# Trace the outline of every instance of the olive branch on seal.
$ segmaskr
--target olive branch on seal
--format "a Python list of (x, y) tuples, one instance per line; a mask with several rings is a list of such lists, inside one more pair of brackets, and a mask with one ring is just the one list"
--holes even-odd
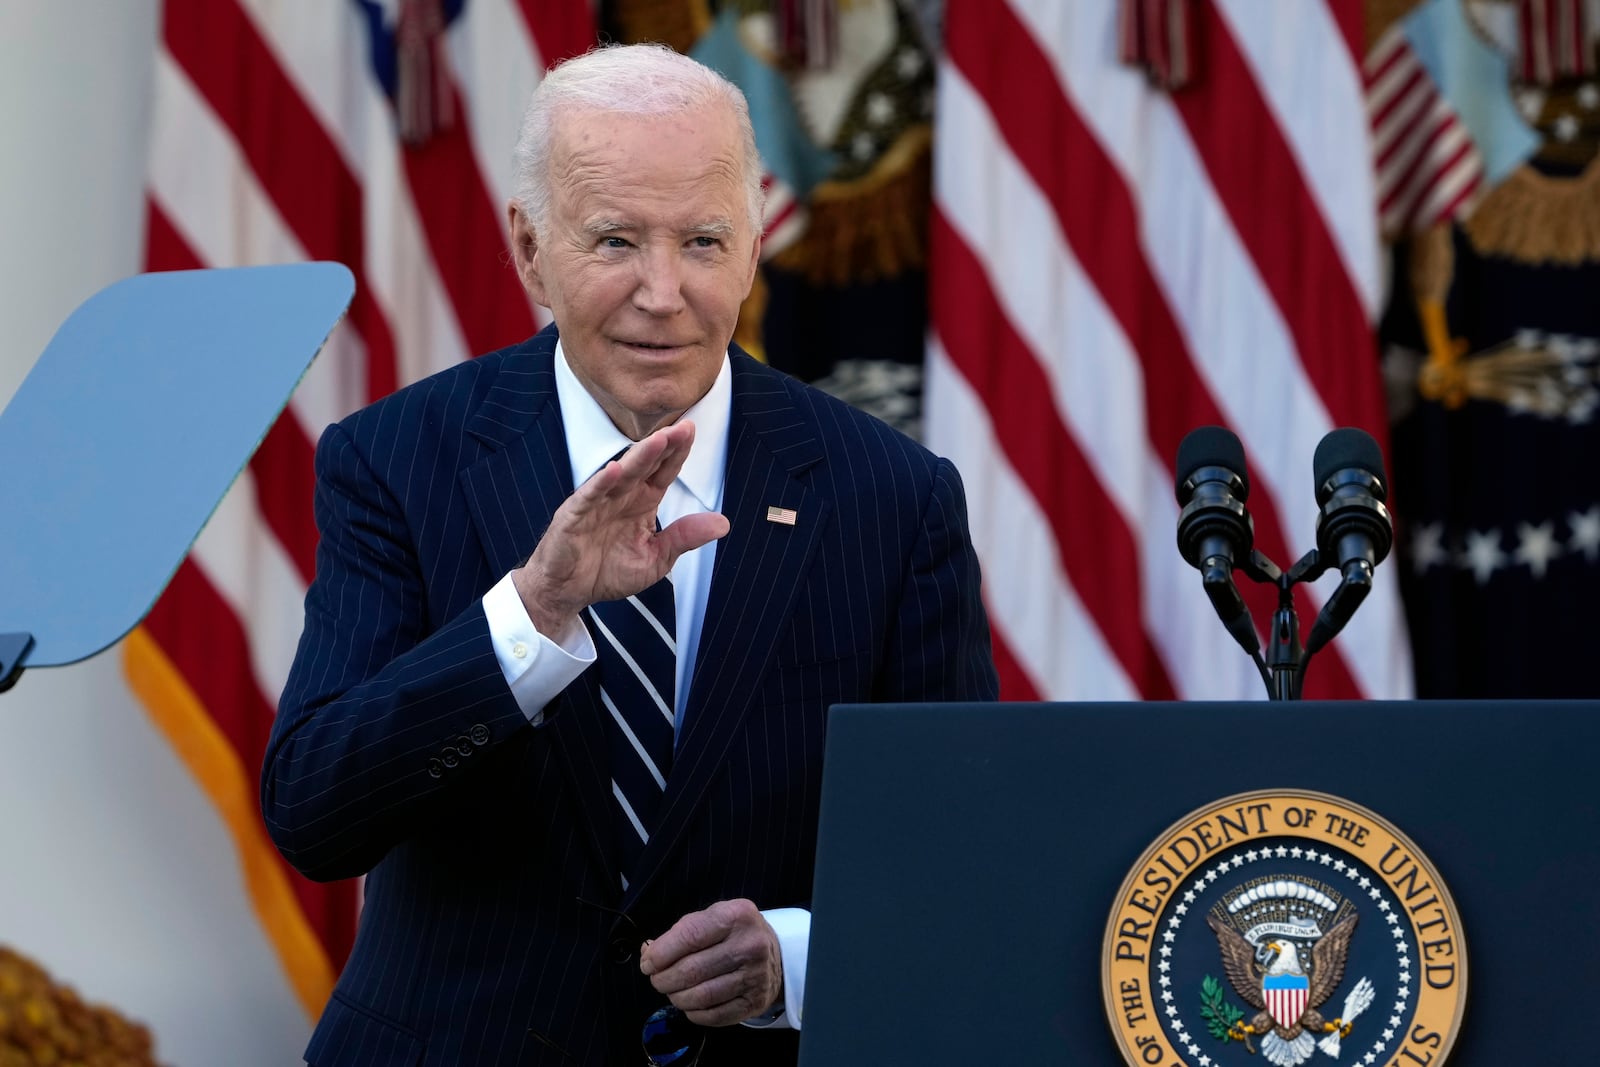
[(1209, 1031), (1215, 1037), (1225, 1039), (1231, 1036), (1230, 1031), (1244, 1016), (1243, 1011), (1225, 1000), (1223, 987), (1217, 979), (1208, 974), (1204, 976), (1201, 987), (1201, 1015), (1206, 1020)]

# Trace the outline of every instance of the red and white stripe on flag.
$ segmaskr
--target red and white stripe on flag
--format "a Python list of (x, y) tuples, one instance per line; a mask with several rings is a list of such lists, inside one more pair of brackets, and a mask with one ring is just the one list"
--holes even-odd
[[(466, 357), (521, 340), (540, 323), (506, 256), (503, 209), (512, 188), (511, 153), (526, 98), (549, 64), (592, 47), (595, 32), (587, 0), (472, 0), (446, 28), (440, 0), (281, 2), (274, 0), (164, 0), (148, 183), (148, 268), (158, 270), (326, 259), (347, 263), (358, 279), (353, 307), (214, 516), (144, 626), (129, 639), (125, 663), (134, 688), (215, 801), (238, 845), (250, 898), (307, 1012), (318, 1015), (353, 939), (357, 910), (355, 884), (313, 885), (281, 863), (260, 825), (256, 783), (275, 706), (297, 644), (304, 593), (313, 573), (316, 535), (311, 515), (313, 445), (323, 427), (369, 401)], [(397, 101), (420, 140), (403, 145), (397, 133)], [(404, 10), (409, 50), (396, 50), (396, 29)]]
[(1396, 21), (1374, 46), (1362, 63), (1372, 132), (1379, 216), (1385, 234), (1424, 229), (1468, 211), (1486, 187), (1482, 157), (1457, 112), (1442, 95), (1415, 53), (1402, 24)]
[[(1116, 0), (949, 0), (937, 112), (926, 423), (930, 446), (955, 460), (965, 477), (1005, 697), (1022, 699), (1261, 698), (1264, 689), (1252, 663), (1227, 635), (1175, 545), (1174, 454), (1186, 431), (1210, 423), (1238, 432), (1249, 458), (1257, 546), (1285, 567), (1314, 544), (1313, 449), (1337, 425), (1387, 435), (1372, 326), (1380, 288), (1376, 205), (1361, 65), (1361, 0), (1310, 0), (1289, 4), (1220, 0), (1193, 6), (1194, 79), (1170, 94), (1121, 61)], [(1310, 667), (1307, 697), (1405, 697), (1411, 690), (1409, 654), (1391, 562), (1353, 623)], [(1298, 593), (1299, 618), (1309, 628), (1327, 586)], [(1276, 602), (1269, 589), (1246, 590), (1259, 628)]]
[(1600, 33), (1600, 5), (1591, 0), (1517, 0), (1518, 36), (1520, 47), (1519, 75), (1523, 81), (1544, 85), (1569, 77), (1586, 77), (1594, 71), (1596, 38)]
[(1309, 990), (1309, 981), (1303, 976), (1295, 976), (1274, 985), (1270, 976), (1263, 991), (1269, 1013), (1280, 1026), (1287, 1029), (1297, 1025), (1305, 1011)]

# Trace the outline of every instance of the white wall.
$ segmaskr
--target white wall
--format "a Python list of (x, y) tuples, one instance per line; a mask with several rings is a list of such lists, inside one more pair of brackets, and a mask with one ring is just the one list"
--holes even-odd
[[(210, 805), (125, 687), (114, 648), (82, 665), (26, 672), (14, 690), (0, 695), (0, 942), (26, 952), (91, 1001), (104, 1002), (154, 1029), (159, 1060), (176, 1067), (297, 1063), (310, 1029), (249, 909), (230, 839)], [(142, 183), (158, 0), (0, 0), (0, 405), (7, 401), (69, 311), (99, 288), (140, 269), (143, 216)], [(4, 466), (27, 457), (0, 457), (0, 506), (4, 506)]]

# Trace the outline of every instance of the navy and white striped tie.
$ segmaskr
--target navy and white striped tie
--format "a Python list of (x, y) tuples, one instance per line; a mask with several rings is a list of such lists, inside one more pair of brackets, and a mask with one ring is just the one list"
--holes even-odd
[(673, 751), (676, 648), (675, 635), (675, 601), (670, 578), (664, 578), (634, 597), (593, 604), (590, 610), (595, 623), (597, 657), (601, 673), (601, 697), (607, 713), (615, 829), (624, 889), (652, 832), (670, 771)]

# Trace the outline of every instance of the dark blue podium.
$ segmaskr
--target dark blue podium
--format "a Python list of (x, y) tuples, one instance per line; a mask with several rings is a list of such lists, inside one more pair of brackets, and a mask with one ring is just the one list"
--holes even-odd
[[(1583, 1023), (1600, 986), (1590, 964), (1600, 953), (1600, 809), (1591, 760), (1600, 747), (1600, 703), (1306, 702), (839, 706), (829, 720), (801, 1061), (805, 1067), (857, 1064), (1118, 1064), (1126, 1062), (1112, 1023), (1148, 1012), (1188, 1027), (1153, 1062), (1208, 1067), (1269, 1063), (1237, 1041), (1205, 1032), (1204, 994), (1254, 1012), (1225, 974), (1221, 935), (1201, 925), (1242, 906), (1246, 887), (1326, 899), (1325, 930), (1339, 914), (1358, 913), (1342, 990), (1322, 1007), (1333, 1019), (1356, 977), (1370, 975), (1378, 996), (1356, 1019), (1337, 1056), (1316, 1049), (1302, 1061), (1314, 1065), (1443, 1063), (1440, 1047), (1389, 1023), (1448, 973), (1465, 1005), (1448, 1062), (1459, 1067), (1586, 1062), (1597, 1057)], [(1195, 844), (1146, 856), (1188, 816), (1226, 797), (1257, 792), (1332, 795), (1383, 817), (1429, 862), (1455, 902), (1453, 944), (1434, 944), (1428, 896), (1429, 878), (1396, 847), (1349, 864), (1315, 835), (1358, 852), (1359, 820), (1304, 815), (1305, 836), (1285, 857), (1253, 839), (1257, 812), (1186, 835), (1215, 849), (1184, 875), (1206, 871), (1182, 928), (1160, 864), (1178, 876)], [(1107, 952), (1149, 956), (1152, 979), (1127, 1004), (1106, 995)], [(1114, 911), (1131, 901), (1152, 915), (1120, 949), (1107, 935)], [(1157, 956), (1169, 930), (1173, 955)], [(1202, 994), (1201, 972), (1218, 982)]]

